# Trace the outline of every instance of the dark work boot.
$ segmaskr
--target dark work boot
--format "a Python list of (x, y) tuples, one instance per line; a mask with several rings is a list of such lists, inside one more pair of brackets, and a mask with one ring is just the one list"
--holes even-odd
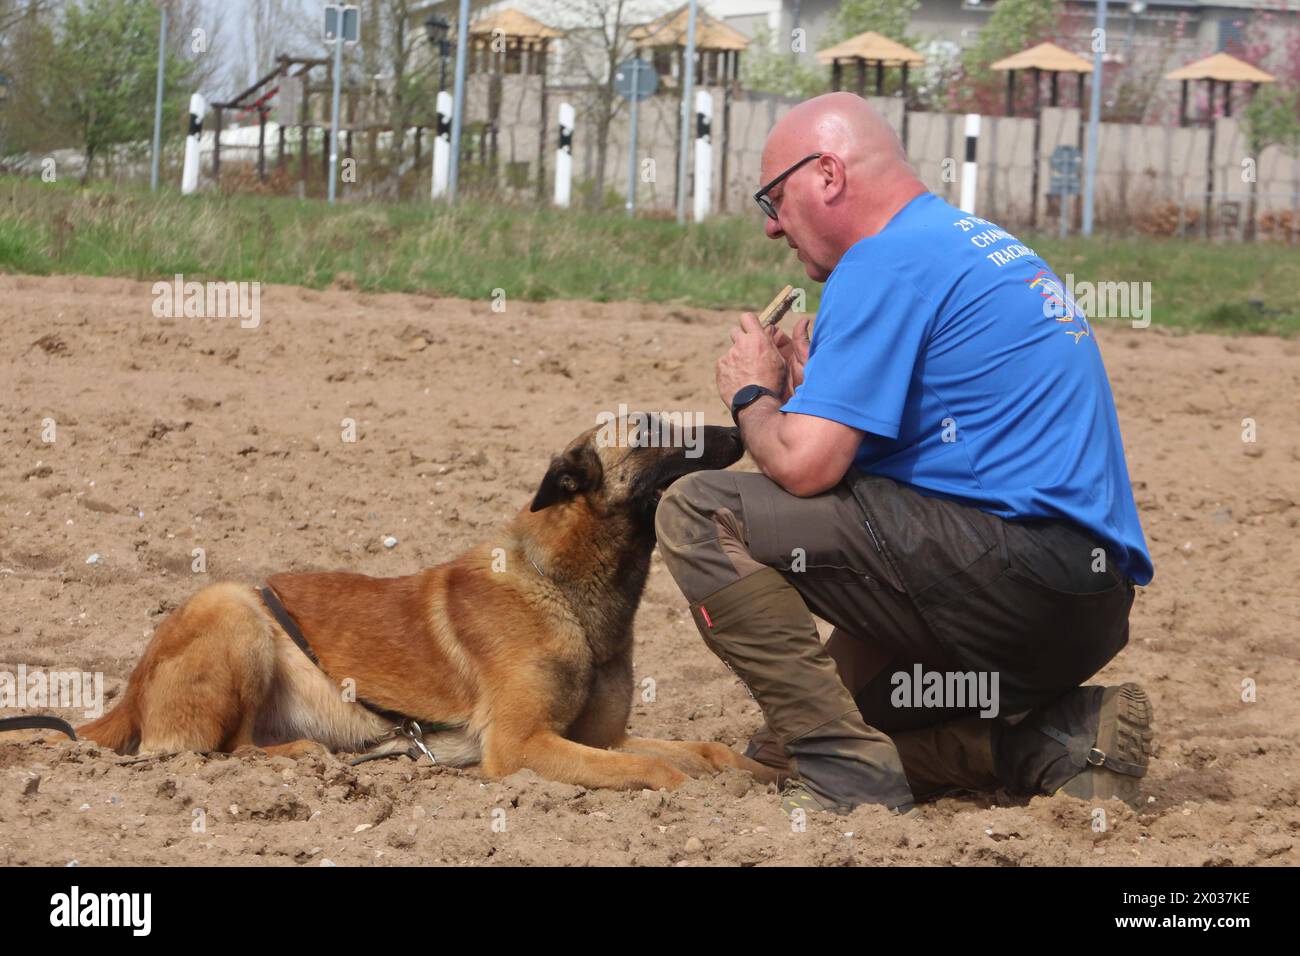
[(1140, 804), (1140, 779), (1146, 774), (1153, 749), (1152, 707), (1146, 692), (1134, 683), (1115, 686), (1084, 686), (1032, 711), (1020, 723), (1003, 731), (996, 745), (995, 763), (1000, 781), (1012, 791), (1021, 794), (1064, 794), (1087, 800), (1105, 800), (1117, 797), (1136, 809)]
[(936, 725), (891, 733), (891, 738), (899, 752), (910, 787), (917, 800), (932, 800), (952, 792), (964, 790), (981, 792), (996, 790), (999, 785), (993, 758), (993, 741), (995, 730), (999, 729), (998, 721), (972, 716), (947, 721)]
[[(993, 734), (999, 727), (998, 722), (975, 717), (966, 717), (923, 728), (889, 733), (899, 753), (910, 789), (917, 801), (929, 801), (957, 791), (991, 792), (1000, 786), (994, 767), (992, 751)], [(749, 740), (744, 755), (783, 774), (780, 783), (794, 773), (794, 767), (780, 742), (765, 724)]]

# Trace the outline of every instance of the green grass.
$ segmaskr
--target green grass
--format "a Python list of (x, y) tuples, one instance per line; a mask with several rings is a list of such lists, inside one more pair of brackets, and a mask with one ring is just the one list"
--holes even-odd
[(1040, 236), (1029, 242), (1062, 277), (1071, 272), (1077, 280), (1151, 283), (1153, 325), (1225, 333), (1266, 333), (1290, 335), (1300, 332), (1300, 249), (1280, 243), (1220, 244), (1194, 240), (1131, 238), (1058, 239)]
[[(0, 270), (34, 274), (82, 274), (155, 279), (183, 273), (187, 279), (254, 280), (322, 288), (344, 275), (362, 291), (421, 292), (481, 299), (502, 288), (510, 299), (626, 300), (721, 308), (758, 307), (783, 283), (808, 282), (784, 243), (765, 239), (756, 214), (718, 218), (684, 230), (671, 221), (469, 200), (452, 209), (423, 202), (325, 205), (322, 201), (248, 195), (184, 197), (175, 194), (43, 183), (33, 178), (1, 177), (0, 182)], [(1024, 236), (1061, 276), (1071, 272), (1076, 280), (1151, 282), (1154, 324), (1226, 332), (1294, 333), (1300, 329), (1300, 257), (1295, 249), (1276, 244), (1218, 245), (1195, 241), (1128, 239), (1060, 240), (1046, 236)], [(814, 286), (807, 306), (817, 306)]]

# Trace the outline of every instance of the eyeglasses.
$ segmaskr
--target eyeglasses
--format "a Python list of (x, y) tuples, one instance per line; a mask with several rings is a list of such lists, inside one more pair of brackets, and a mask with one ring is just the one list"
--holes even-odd
[(821, 157), (824, 153), (816, 152), (803, 158), (776, 177), (757, 191), (754, 195), (754, 200), (766, 216), (774, 220), (778, 219), (778, 212), (774, 204), (767, 194), (780, 184), (805, 164)]

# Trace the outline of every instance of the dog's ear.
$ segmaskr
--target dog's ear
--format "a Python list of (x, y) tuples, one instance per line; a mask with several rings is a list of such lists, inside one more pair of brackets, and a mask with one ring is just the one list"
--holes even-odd
[(535, 512), (560, 502), (569, 500), (578, 494), (596, 487), (601, 481), (603, 471), (599, 457), (589, 445), (584, 444), (554, 458), (530, 506), (530, 511)]

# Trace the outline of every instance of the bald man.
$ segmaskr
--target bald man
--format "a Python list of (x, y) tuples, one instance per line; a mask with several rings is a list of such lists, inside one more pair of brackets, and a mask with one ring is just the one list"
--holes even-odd
[[(801, 103), (777, 122), (764, 146), (759, 193), (768, 238), (786, 240), (812, 279), (825, 284), (812, 337), (805, 317), (786, 334), (765, 332), (745, 313), (716, 369), (718, 386), (761, 473), (700, 472), (671, 486), (656, 513), (661, 554), (686, 598), (704, 641), (745, 683), (767, 720), (747, 753), (791, 775), (785, 806), (842, 811), (866, 803), (905, 811), (916, 801), (962, 788), (1135, 801), (1151, 748), (1151, 703), (1138, 685), (1081, 686), (1125, 646), (1135, 586), (1149, 583), (1153, 571), (1133, 498), (1111, 391), (1093, 330), (1046, 262), (1012, 235), (929, 194), (912, 169), (893, 130), (862, 98), (837, 92)], [(823, 647), (812, 612), (835, 626)]]

